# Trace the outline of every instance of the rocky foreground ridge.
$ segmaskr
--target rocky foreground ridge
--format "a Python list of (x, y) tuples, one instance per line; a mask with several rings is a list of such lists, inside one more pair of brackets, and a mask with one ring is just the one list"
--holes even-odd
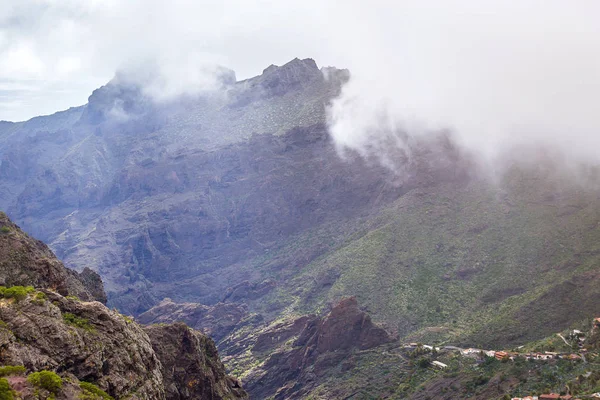
[[(342, 300), (323, 316), (311, 315), (283, 319), (264, 324), (258, 316), (246, 315), (245, 309), (239, 305), (222, 303), (210, 307), (194, 304), (177, 304), (167, 300), (140, 316), (140, 320), (147, 322), (182, 320), (193, 325), (206, 326), (211, 330), (219, 333), (220, 347), (227, 353), (230, 364), (239, 366), (240, 370), (247, 370), (243, 377), (244, 385), (254, 398), (294, 399), (306, 397), (318, 386), (332, 377), (340, 368), (348, 371), (354, 368), (352, 360), (355, 353), (372, 349), (398, 340), (372, 322), (370, 316), (359, 308), (355, 298), (351, 297)], [(223, 331), (235, 329), (237, 334), (223, 336)], [(385, 351), (381, 348), (375, 351)]]
[(247, 397), (237, 380), (226, 375), (213, 340), (183, 324), (165, 324), (143, 327), (127, 317), (107, 308), (100, 300), (105, 301), (101, 280), (92, 272), (77, 273), (67, 270), (42, 243), (26, 235), (4, 215), (0, 213), (0, 278), (8, 287), (0, 287), (0, 373), (6, 381), (0, 379), (0, 393), (3, 399), (18, 398), (28, 399), (52, 397), (58, 399), (235, 399)]

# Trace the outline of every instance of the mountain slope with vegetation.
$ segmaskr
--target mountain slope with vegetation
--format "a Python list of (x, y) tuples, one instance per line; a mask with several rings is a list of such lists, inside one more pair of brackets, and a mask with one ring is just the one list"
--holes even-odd
[[(282, 66), (270, 66), (258, 77), (236, 82), (233, 72), (222, 70), (217, 89), (165, 102), (155, 102), (142, 87), (121, 75), (93, 93), (85, 106), (15, 124), (0, 124), (0, 206), (29, 231), (47, 241), (68, 266), (82, 272), (56, 276), (45, 288), (86, 300), (105, 298), (90, 288), (98, 278), (89, 268), (95, 268), (106, 282), (108, 304), (149, 324), (182, 321), (214, 337), (230, 371), (248, 381), (250, 392), (264, 394), (252, 379), (261, 373), (276, 374), (289, 367), (275, 358), (288, 356), (308, 322), (325, 318), (344, 298), (355, 297), (358, 308), (397, 341), (366, 350), (353, 343), (350, 365), (332, 361), (318, 375), (306, 370), (302, 378), (314, 395), (349, 396), (369, 379), (376, 383), (371, 390), (392, 397), (413, 376), (410, 358), (392, 351), (402, 341), (482, 347), (511, 347), (538, 340), (596, 314), (599, 301), (600, 203), (597, 167), (575, 167), (550, 151), (540, 150), (523, 157), (517, 148), (495, 173), (487, 170), (453, 140), (452, 133), (440, 132), (407, 140), (408, 148), (398, 150), (392, 168), (379, 160), (350, 153), (341, 158), (327, 131), (326, 108), (349, 78), (348, 71), (333, 68), (319, 69), (313, 60), (294, 60)], [(287, 342), (259, 351), (253, 347), (260, 338), (284, 329)], [(41, 276), (7, 276), (7, 285), (38, 285)], [(282, 379), (280, 388), (268, 387), (269, 394), (297, 393), (290, 380)], [(47, 250), (39, 248), (35, 264), (44, 265)]]

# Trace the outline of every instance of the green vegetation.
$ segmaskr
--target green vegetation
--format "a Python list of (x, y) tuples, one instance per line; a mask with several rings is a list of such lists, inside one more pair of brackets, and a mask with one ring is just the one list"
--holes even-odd
[[(372, 217), (362, 230), (350, 229), (351, 235), (308, 265), (298, 274), (261, 299), (259, 312), (266, 313), (272, 304), (288, 313), (302, 314), (318, 312), (344, 296), (356, 296), (361, 307), (369, 309), (375, 322), (385, 322), (406, 341), (442, 342), (477, 347), (503, 346), (509, 347), (546, 336), (596, 312), (597, 308), (589, 299), (598, 294), (600, 275), (592, 273), (600, 262), (600, 214), (593, 194), (583, 192), (567, 182), (545, 179), (542, 174), (529, 180), (515, 172), (502, 188), (474, 182), (458, 189), (453, 185), (438, 185), (431, 189), (410, 192)], [(273, 265), (294, 264), (295, 249), (272, 250)], [(310, 235), (322, 235), (316, 229), (295, 240), (314, 248)], [(562, 188), (560, 201), (552, 199), (558, 187)], [(330, 242), (326, 236), (319, 240), (324, 243)], [(561, 302), (560, 298), (571, 298), (570, 302)], [(560, 325), (556, 325), (557, 315), (561, 316)]]
[(114, 400), (113, 397), (109, 395), (104, 391), (97, 386), (92, 383), (86, 382), (80, 382), (79, 386), (82, 390), (80, 397), (81, 400)]
[(10, 233), (11, 231), (10, 227), (6, 226), (2, 226), (2, 228), (0, 228), (0, 233), (5, 234)]
[(64, 313), (63, 315), (63, 319), (66, 324), (89, 331), (93, 331), (95, 329), (89, 322), (86, 318), (79, 317), (71, 313)]
[(1, 366), (0, 369), (0, 377), (3, 377), (13, 375), (24, 375), (26, 372), (26, 368), (23, 366)]
[(36, 292), (35, 296), (34, 297), (34, 301), (38, 303), (39, 304), (43, 304), (47, 299), (47, 297), (45, 293), (41, 292)]
[(67, 299), (75, 301), (80, 301), (82, 300), (78, 297), (74, 295), (67, 295), (66, 298)]
[(14, 298), (16, 301), (20, 301), (26, 298), (28, 294), (35, 292), (35, 289), (31, 286), (16, 286), (8, 287), (0, 286), (0, 297), (8, 299)]
[(14, 400), (15, 396), (14, 395), (14, 391), (12, 390), (8, 381), (6, 378), (0, 378), (0, 400)]
[(51, 393), (58, 394), (62, 388), (63, 382), (60, 376), (55, 373), (51, 371), (43, 370), (44, 371), (35, 372), (28, 375), (27, 380), (33, 385), (38, 388), (46, 390)]

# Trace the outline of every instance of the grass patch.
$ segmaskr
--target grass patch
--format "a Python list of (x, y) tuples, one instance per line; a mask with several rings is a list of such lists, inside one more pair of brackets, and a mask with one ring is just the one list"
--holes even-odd
[(0, 228), (0, 233), (5, 234), (7, 234), (11, 232), (11, 231), (10, 227), (6, 226), (2, 226), (4, 227)]
[(82, 390), (82, 394), (78, 397), (83, 400), (113, 400), (115, 399), (97, 386), (92, 383), (86, 382), (80, 382), (79, 386)]
[(8, 287), (0, 286), (0, 296), (4, 298), (9, 299), (13, 298), (17, 301), (20, 301), (26, 298), (28, 294), (35, 292), (35, 289), (31, 286), (16, 286)]
[(63, 315), (63, 319), (66, 324), (89, 331), (93, 331), (94, 327), (89, 323), (88, 319), (80, 317), (77, 316), (71, 313), (64, 313)]
[(24, 375), (27, 369), (23, 366), (3, 366), (1, 367), (0, 368), (0, 377), (3, 377), (13, 375)]

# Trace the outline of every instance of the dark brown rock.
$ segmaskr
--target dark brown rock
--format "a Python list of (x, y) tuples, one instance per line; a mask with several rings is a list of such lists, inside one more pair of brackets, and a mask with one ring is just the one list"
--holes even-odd
[[(295, 320), (277, 324), (266, 329), (258, 337), (253, 350), (258, 351), (269, 349), (271, 353), (262, 365), (251, 370), (244, 379), (244, 386), (253, 397), (262, 398), (272, 396), (276, 399), (300, 398), (321, 382), (357, 350), (366, 350), (395, 340), (385, 330), (375, 325), (367, 314), (359, 309), (355, 297), (342, 299), (325, 317), (304, 316)], [(291, 337), (297, 337), (291, 348), (287, 346), (280, 346)]]
[(224, 367), (220, 360), (214, 342), (208, 337), (190, 328), (181, 322), (170, 325), (152, 325), (144, 328), (150, 338), (153, 347), (162, 365), (162, 371), (167, 400), (202, 399), (209, 399), (214, 400), (247, 398), (247, 394), (236, 379), (226, 375)]

